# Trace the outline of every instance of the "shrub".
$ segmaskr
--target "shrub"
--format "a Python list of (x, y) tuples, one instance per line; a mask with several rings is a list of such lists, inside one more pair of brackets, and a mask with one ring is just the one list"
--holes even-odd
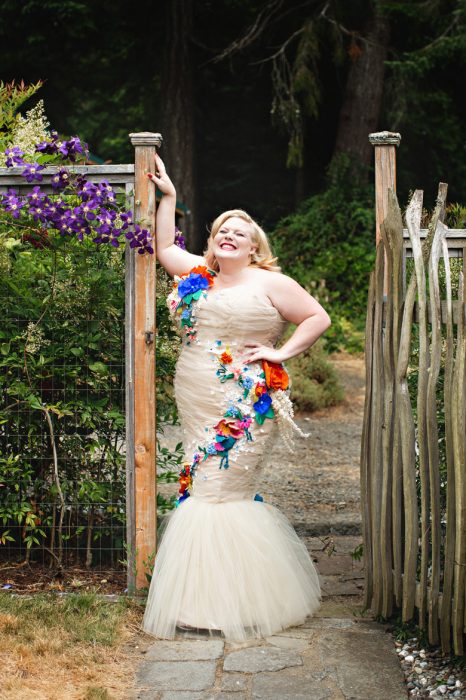
[(353, 351), (362, 350), (369, 275), (375, 261), (375, 221), (373, 188), (354, 175), (351, 162), (347, 157), (342, 157), (333, 163), (328, 173), (326, 189), (321, 193), (312, 196), (301, 205), (297, 212), (281, 220), (271, 236), (274, 247), (284, 272), (295, 278), (326, 307), (332, 319), (332, 325), (326, 334), (327, 348), (332, 351), (342, 349)]
[(328, 358), (323, 341), (319, 340), (312, 348), (287, 362), (287, 366), (292, 380), (291, 395), (295, 408), (301, 411), (311, 411), (335, 405), (344, 399), (344, 391), (339, 381), (335, 370)]

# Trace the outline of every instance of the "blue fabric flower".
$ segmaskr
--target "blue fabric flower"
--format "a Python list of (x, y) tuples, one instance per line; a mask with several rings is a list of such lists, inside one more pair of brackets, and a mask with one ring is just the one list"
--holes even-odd
[(268, 411), (272, 404), (272, 400), (269, 394), (263, 393), (259, 398), (253, 405), (254, 410), (261, 415), (265, 415)]
[(196, 273), (191, 273), (186, 279), (179, 283), (178, 288), (178, 292), (181, 298), (193, 294), (202, 289), (206, 289), (208, 286), (208, 280), (200, 274)]
[(262, 502), (264, 501), (264, 498), (258, 493), (256, 493), (253, 500), (255, 501)]
[(254, 382), (252, 378), (248, 376), (249, 377), (244, 377), (243, 375), (242, 379), (242, 383), (244, 387), (244, 388), (249, 389), (253, 386)]

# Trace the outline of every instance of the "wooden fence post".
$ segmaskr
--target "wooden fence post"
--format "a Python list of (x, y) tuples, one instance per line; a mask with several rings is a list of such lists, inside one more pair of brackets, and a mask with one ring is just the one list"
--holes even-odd
[(396, 147), (400, 144), (401, 138), (401, 134), (394, 132), (383, 131), (369, 134), (369, 141), (374, 146), (375, 164), (375, 186), (376, 208), (376, 245), (381, 237), (380, 227), (387, 215), (388, 211), (388, 190), (391, 189), (396, 193)]
[[(126, 278), (127, 288), (126, 323), (127, 395), (127, 524), (128, 562), (128, 589), (131, 594), (147, 585), (147, 578), (156, 548), (156, 410), (155, 387), (155, 255), (140, 255), (128, 248), (128, 257)], [(155, 189), (146, 174), (154, 170), (155, 147), (161, 145), (161, 134), (146, 132), (130, 134), (131, 142), (135, 148), (135, 161), (134, 208), (135, 222), (155, 234), (155, 218), (156, 204)]]

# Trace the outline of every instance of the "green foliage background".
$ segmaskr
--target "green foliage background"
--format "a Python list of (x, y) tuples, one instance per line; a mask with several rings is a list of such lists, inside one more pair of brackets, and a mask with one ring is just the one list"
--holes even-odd
[(328, 309), (332, 319), (332, 325), (325, 335), (328, 350), (346, 349), (352, 351), (362, 351), (365, 313), (369, 275), (375, 261), (375, 224), (373, 187), (353, 175), (350, 159), (342, 157), (334, 162), (328, 172), (326, 189), (304, 201), (297, 211), (279, 222), (272, 235), (272, 240), (284, 272), (297, 280)]

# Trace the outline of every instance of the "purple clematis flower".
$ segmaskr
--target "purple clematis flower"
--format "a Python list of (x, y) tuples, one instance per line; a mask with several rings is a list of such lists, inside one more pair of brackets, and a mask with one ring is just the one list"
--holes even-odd
[(184, 250), (186, 250), (186, 244), (185, 239), (180, 229), (176, 226), (175, 227), (175, 238), (174, 243), (180, 248)]
[(142, 229), (136, 224), (133, 231), (126, 232), (125, 236), (128, 241), (130, 241), (130, 248), (136, 248), (139, 254), (142, 254), (147, 251), (150, 255), (154, 253), (154, 249), (152, 245), (152, 238), (148, 230)]
[(58, 148), (57, 147), (56, 140), (48, 141), (45, 140), (35, 145), (35, 152), (46, 154), (53, 155), (57, 152)]
[(58, 172), (53, 175), (51, 179), (51, 186), (55, 191), (59, 191), (65, 189), (70, 183), (70, 176), (68, 170), (62, 167)]
[(41, 200), (44, 195), (39, 185), (36, 185), (26, 196), (29, 202), (33, 204), (37, 203), (40, 199)]
[(24, 169), (21, 173), (29, 183), (36, 181), (40, 182), (43, 180), (43, 176), (39, 173), (45, 168), (37, 163), (27, 163)]
[(17, 145), (12, 147), (5, 150), (5, 155), (7, 156), (6, 161), (6, 167), (12, 167), (15, 165), (23, 165), (24, 163), (23, 159), (24, 153)]
[(25, 205), (25, 202), (17, 195), (17, 191), (10, 189), (6, 195), (2, 195), (2, 203), (5, 208), (15, 219), (19, 218), (21, 210)]

